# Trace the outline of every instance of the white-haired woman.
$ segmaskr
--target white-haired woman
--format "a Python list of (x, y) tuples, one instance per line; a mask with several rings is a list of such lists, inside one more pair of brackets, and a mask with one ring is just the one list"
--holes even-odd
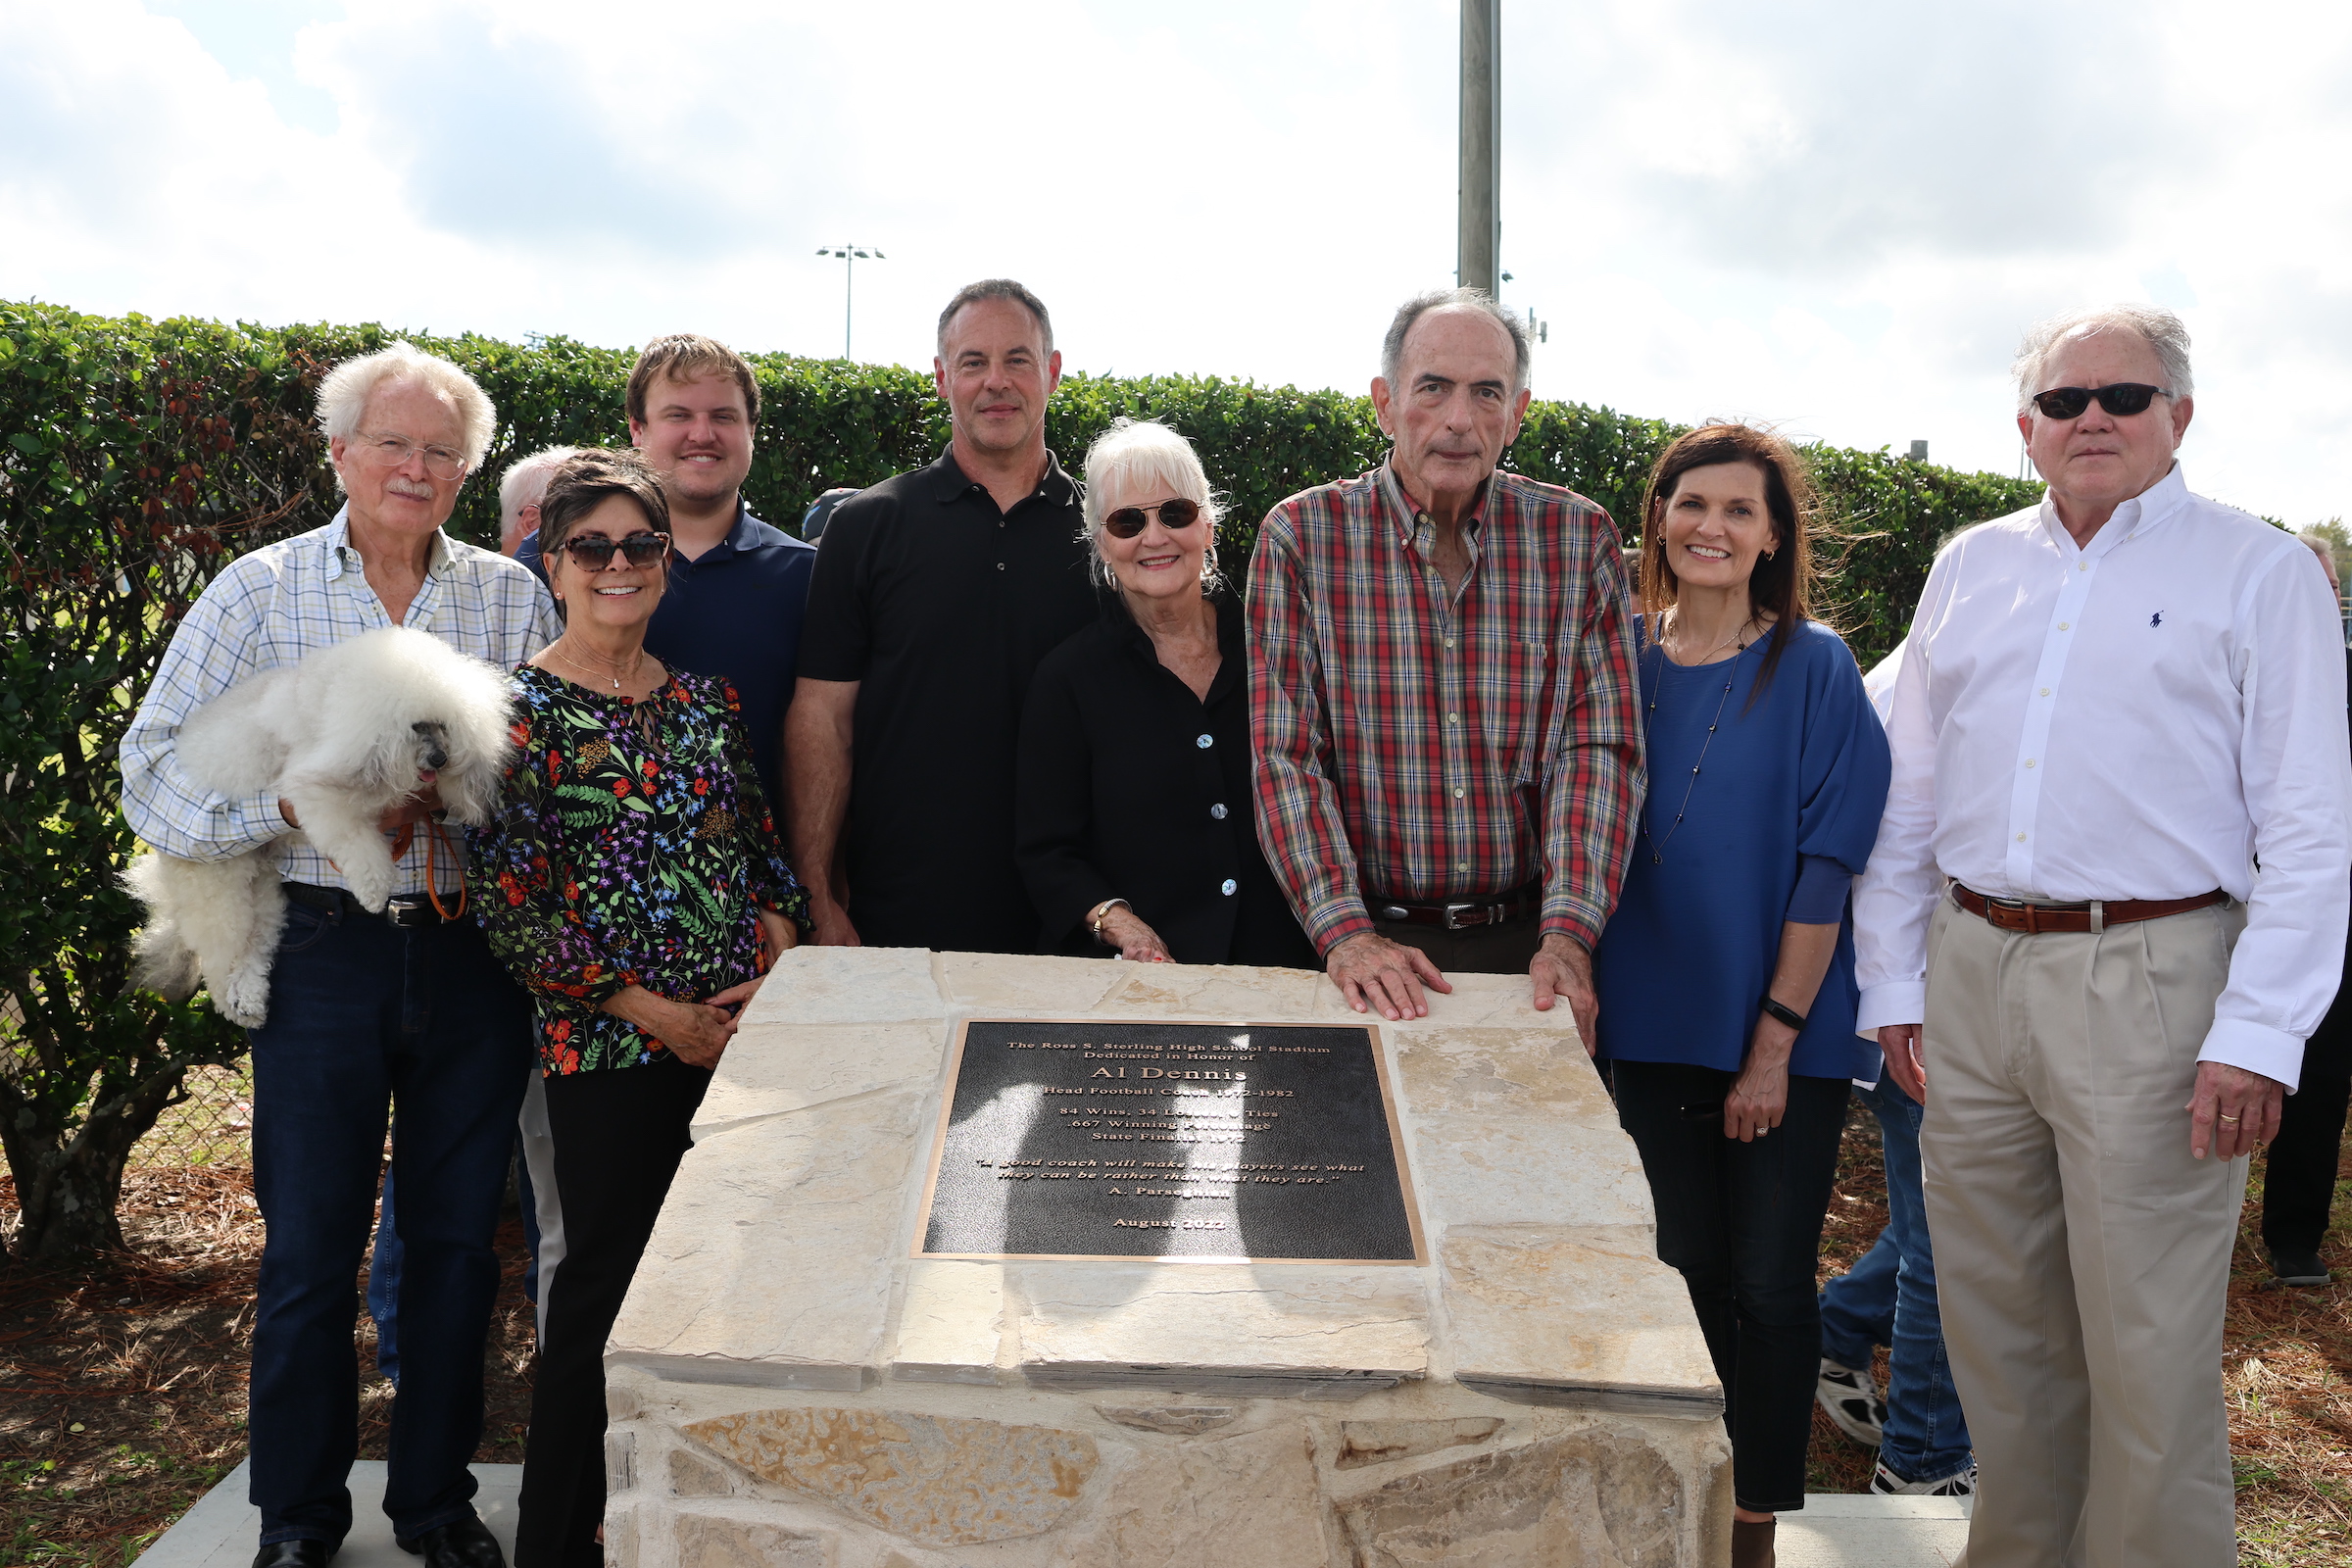
[(368, 1243), (389, 1110), (396, 1108), (397, 1227), (407, 1254), (397, 1304), (402, 1364), (383, 1502), (398, 1540), (433, 1563), (492, 1561), (498, 1545), (474, 1514), (468, 1464), (480, 1436), (483, 1348), (500, 1270), (492, 1245), (529, 1060), (529, 1002), (493, 956), (463, 901), (464, 847), (423, 821), (439, 804), (428, 788), (384, 815), (384, 831), (413, 830), (390, 906), (376, 914), (352, 900), (339, 870), (304, 839), (288, 806), (270, 796), (230, 800), (193, 786), (174, 757), (178, 727), (196, 709), (246, 677), (385, 625), (410, 625), (507, 669), (521, 664), (562, 630), (547, 591), (523, 566), (441, 531), (491, 438), (496, 413), (482, 389), (451, 363), (400, 343), (339, 365), (320, 384), (317, 416), (347, 505), (321, 527), (253, 551), (221, 571), (183, 617), (122, 747), (123, 810), (132, 828), (158, 851), (208, 859), (272, 847), (289, 902), (264, 1025), (252, 1030), (254, 1180), (267, 1230), (253, 1334), (249, 1428), (252, 1494), (261, 1521), (259, 1568), (308, 1568), (327, 1562), (352, 1524), (347, 1475), (357, 1447), (353, 1280)]
[(1051, 653), (1039, 667), (1023, 715), (1016, 802), (1016, 854), (1049, 951), (1108, 953), (1132, 960), (1320, 966), (1265, 861), (1252, 825), (1247, 667), (1240, 607), (1216, 575), (1214, 550), (1217, 509), (1200, 461), (1185, 438), (1162, 424), (1122, 418), (1094, 443), (1086, 458), (1085, 534), (1100, 578), (1111, 588), (1101, 618)]

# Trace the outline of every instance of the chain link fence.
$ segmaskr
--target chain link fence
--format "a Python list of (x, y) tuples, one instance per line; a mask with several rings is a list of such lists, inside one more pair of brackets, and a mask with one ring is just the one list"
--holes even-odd
[(152, 1129), (133, 1147), (128, 1164), (135, 1168), (251, 1164), (252, 1084), (250, 1058), (225, 1066), (199, 1066), (188, 1069), (185, 1080), (186, 1101), (166, 1108)]

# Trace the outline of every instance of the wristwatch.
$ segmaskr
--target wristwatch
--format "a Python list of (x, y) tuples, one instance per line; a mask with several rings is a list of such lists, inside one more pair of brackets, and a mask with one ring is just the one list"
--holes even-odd
[(1103, 901), (1088, 912), (1087, 922), (1096, 941), (1105, 946), (1102, 930), (1103, 921), (1114, 907), (1133, 907), (1126, 899), (1116, 897)]

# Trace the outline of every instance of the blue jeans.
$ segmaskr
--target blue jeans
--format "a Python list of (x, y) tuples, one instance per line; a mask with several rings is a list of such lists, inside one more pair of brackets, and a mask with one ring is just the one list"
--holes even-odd
[[(376, 1363), (379, 1373), (399, 1389), (398, 1300), (403, 1267), (403, 1250), (397, 1229), (394, 1165), (387, 1163), (381, 1184), (379, 1211), (368, 1267), (367, 1308), (376, 1330)], [(517, 1153), (514, 1166), (526, 1247), (526, 1266), (522, 1288), (527, 1301), (537, 1304), (540, 1235), (533, 1186), (527, 1163)], [(396, 1124), (391, 1135), (396, 1147), (399, 1135)]]
[(385, 1510), (403, 1541), (471, 1515), (475, 1484), (467, 1466), (481, 1434), (483, 1345), (500, 1273), (492, 1245), (530, 1049), (528, 1003), (470, 921), (399, 931), (375, 916), (291, 906), (275, 962), (268, 1024), (253, 1031), (255, 1184), (267, 1230), (258, 1292), (250, 1399), (251, 1500), (262, 1513), (262, 1545), (302, 1538), (339, 1544), (352, 1523), (347, 1476), (357, 1449), (358, 1395), (352, 1345), (358, 1271), (367, 1251), (388, 1112), (397, 1109), (398, 1231), (405, 1252), (398, 1306), (405, 1366), (392, 1416)]
[(1873, 1247), (1849, 1272), (1830, 1282), (1821, 1295), (1822, 1355), (1842, 1365), (1867, 1370), (1876, 1345), (1891, 1347), (1882, 1460), (1906, 1482), (1939, 1480), (1967, 1467), (1973, 1446), (1954, 1388), (1940, 1326), (1934, 1261), (1923, 1199), (1919, 1132), (1924, 1110), (1886, 1075), (1876, 1087), (1856, 1092), (1880, 1121), (1890, 1219)]

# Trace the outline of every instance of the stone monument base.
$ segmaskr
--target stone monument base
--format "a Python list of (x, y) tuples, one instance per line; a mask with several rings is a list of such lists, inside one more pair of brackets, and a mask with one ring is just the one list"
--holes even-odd
[[(1676, 1568), (1728, 1561), (1731, 1473), (1718, 1386), (1679, 1277), (1656, 1261), (1647, 1184), (1564, 1011), (1535, 1013), (1524, 977), (1457, 976), (1427, 1018), (1393, 1025), (1350, 1011), (1319, 974), (865, 950), (805, 950), (786, 956), (728, 1053), (610, 1347), (610, 1556), (624, 1568), (1302, 1568), (1435, 1564)], [(1236, 1025), (1374, 1025), (1424, 1257), (1408, 1261), (1176, 1262), (1146, 1258), (916, 1256), (960, 1027), (973, 1019)], [(1235, 1152), (1191, 1132), (1172, 1168), (1234, 1170)], [(1026, 1111), (1022, 1137), (1110, 1125)], [(1221, 1212), (1213, 1203), (1153, 1190), (1182, 1215)]]

